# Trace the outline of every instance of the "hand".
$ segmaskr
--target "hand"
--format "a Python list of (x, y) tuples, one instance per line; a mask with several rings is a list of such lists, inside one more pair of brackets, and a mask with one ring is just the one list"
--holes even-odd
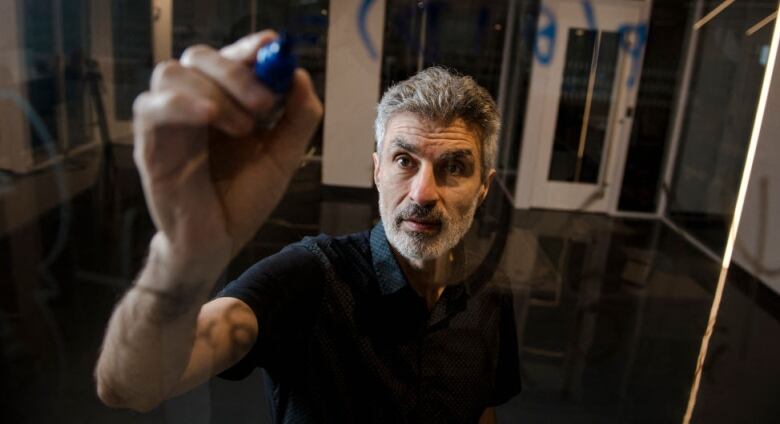
[(276, 97), (255, 78), (252, 67), (258, 50), (277, 36), (270, 30), (244, 38), (218, 51), (202, 45), (186, 49), (179, 61), (171, 60), (160, 64), (154, 69), (150, 91), (139, 95), (134, 104), (135, 161), (138, 166), (149, 210), (158, 232), (152, 243), (174, 267), (191, 272), (219, 273), (237, 251), (251, 238), (280, 200), (321, 118), (323, 109), (307, 73), (300, 69), (296, 70), (291, 88), (284, 101), (284, 113), (272, 129), (262, 129), (257, 123), (272, 112)]

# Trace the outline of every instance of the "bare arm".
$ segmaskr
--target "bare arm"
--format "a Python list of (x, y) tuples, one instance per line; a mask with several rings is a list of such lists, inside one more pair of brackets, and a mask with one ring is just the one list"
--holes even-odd
[[(202, 290), (189, 290), (186, 284), (173, 281), (174, 276), (165, 264), (164, 252), (152, 242), (149, 259), (134, 286), (126, 293), (112, 315), (95, 372), (99, 397), (107, 406), (131, 408), (140, 411), (148, 411), (168, 397), (181, 378), (190, 356), (195, 338), (197, 317), (202, 303), (206, 300)], [(165, 282), (168, 290), (159, 289), (160, 282)], [(200, 282), (201, 287), (207, 286), (206, 282)]]
[(204, 305), (216, 279), (233, 256), (254, 234), (280, 200), (322, 115), (322, 106), (305, 71), (297, 69), (290, 91), (286, 94), (284, 114), (272, 129), (260, 128), (254, 123), (268, 114), (276, 98), (254, 78), (251, 65), (260, 46), (271, 41), (276, 34), (266, 31), (246, 37), (218, 51), (202, 45), (187, 49), (179, 62), (170, 60), (155, 67), (149, 91), (139, 96), (134, 105), (134, 158), (140, 174), (149, 211), (158, 231), (151, 242), (148, 260), (137, 281), (118, 304), (110, 320), (95, 372), (98, 396), (106, 405), (148, 411), (164, 400), (200, 384), (242, 358), (253, 344), (259, 327), (251, 309), (238, 299), (218, 299)]
[[(195, 281), (173, 281), (161, 255), (153, 243), (148, 262), (135, 285), (124, 297), (115, 310), (105, 337), (102, 352), (95, 371), (99, 398), (108, 406), (129, 408), (140, 411), (151, 410), (164, 400), (192, 389), (228, 367), (245, 355), (256, 339), (257, 321), (251, 309), (242, 301), (232, 298), (219, 298), (204, 305), (208, 291), (190, 289)], [(172, 289), (166, 291), (150, 288), (168, 279)], [(211, 285), (202, 280), (200, 286), (207, 288)], [(181, 283), (180, 289), (174, 288)]]

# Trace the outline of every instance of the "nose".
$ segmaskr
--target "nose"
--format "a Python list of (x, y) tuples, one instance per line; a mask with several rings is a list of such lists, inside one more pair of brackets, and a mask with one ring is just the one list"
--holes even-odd
[(439, 198), (438, 188), (435, 174), (431, 165), (423, 164), (412, 180), (410, 191), (410, 200), (422, 206), (427, 206), (435, 204)]

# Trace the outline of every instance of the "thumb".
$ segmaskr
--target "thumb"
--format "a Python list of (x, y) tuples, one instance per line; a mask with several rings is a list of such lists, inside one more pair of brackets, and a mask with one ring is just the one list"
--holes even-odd
[(253, 65), (256, 60), (257, 53), (260, 48), (278, 38), (278, 34), (272, 30), (265, 30), (244, 37), (231, 44), (220, 49), (220, 54), (224, 57), (228, 59), (241, 62), (249, 66)]

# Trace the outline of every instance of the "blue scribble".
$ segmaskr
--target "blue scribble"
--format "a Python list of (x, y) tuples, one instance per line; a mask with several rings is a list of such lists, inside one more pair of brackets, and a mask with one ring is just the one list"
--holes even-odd
[[(548, 23), (539, 29), (536, 34), (536, 38), (533, 51), (535, 58), (543, 65), (549, 65), (552, 60), (555, 48), (555, 44), (557, 35), (557, 22), (554, 13), (546, 6), (542, 5), (540, 8), (540, 22), (542, 15), (547, 19)], [(542, 52), (540, 46), (540, 41), (545, 38), (548, 39), (548, 47), (546, 52)]]
[(596, 20), (594, 11), (593, 6), (590, 0), (582, 0), (583, 13), (584, 13), (589, 29), (593, 30), (597, 29)]
[[(647, 42), (648, 32), (648, 27), (647, 23), (630, 24), (626, 23), (617, 28), (620, 39), (620, 48), (628, 53), (631, 63), (627, 84), (630, 89), (637, 83), (637, 77), (640, 71), (640, 65), (641, 57)], [(540, 5), (539, 22), (548, 21), (545, 25), (540, 24), (537, 32), (533, 50), (535, 58), (543, 65), (548, 65), (552, 62), (557, 35), (557, 21), (554, 12), (546, 6)], [(588, 27), (592, 30), (598, 30), (595, 12), (591, 0), (580, 0)], [(541, 42), (544, 38), (548, 40), (548, 47), (546, 52), (541, 49)], [(633, 34), (633, 42), (630, 40)]]
[[(631, 60), (631, 68), (627, 83), (629, 88), (633, 87), (636, 82), (637, 76), (640, 70), (640, 61), (642, 53), (647, 42), (648, 32), (648, 27), (646, 23), (640, 23), (635, 25), (629, 24), (624, 24), (619, 27), (618, 32), (620, 39), (620, 45), (628, 54)], [(635, 34), (634, 42), (631, 44), (629, 36)]]
[(369, 10), (374, 3), (374, 0), (363, 0), (358, 11), (357, 24), (362, 41), (366, 48), (371, 59), (376, 61), (377, 55), (376, 50), (372, 43), (367, 30), (366, 23), (367, 17)]

